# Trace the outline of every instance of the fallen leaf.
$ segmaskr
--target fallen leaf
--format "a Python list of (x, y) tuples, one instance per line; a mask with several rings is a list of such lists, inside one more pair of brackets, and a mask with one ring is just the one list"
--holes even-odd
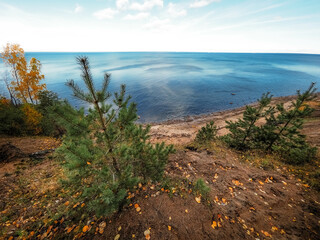
[(86, 163), (89, 165), (91, 165), (91, 163), (89, 162)]
[(168, 230), (171, 231), (171, 226), (168, 226)]
[(68, 201), (63, 204), (66, 206), (68, 206), (70, 202)]
[(140, 212), (141, 210), (140, 206), (139, 208), (138, 206), (136, 209), (137, 212)]
[(82, 232), (87, 232), (89, 228), (87, 225), (85, 225), (82, 230), (84, 231)]
[(244, 184), (242, 183), (237, 180), (232, 180), (233, 183), (237, 186), (242, 186)]
[(227, 202), (225, 198), (222, 198), (222, 202), (225, 203)]
[(114, 238), (114, 240), (118, 240), (120, 238), (120, 234), (117, 234)]
[(188, 213), (188, 210), (186, 208), (185, 212)]
[(271, 230), (273, 231), (271, 232), (274, 232), (278, 230), (279, 229), (275, 226), (272, 226)]
[(201, 202), (201, 196), (197, 197), (195, 197), (196, 202), (199, 203)]
[(81, 204), (79, 202), (77, 203), (72, 207), (75, 208), (79, 205)]
[(215, 221), (214, 220), (211, 226), (214, 230), (217, 226), (217, 222)]
[(144, 231), (145, 238), (148, 240), (149, 238), (150, 240), (150, 234), (151, 234), (149, 229), (148, 229)]
[(264, 185), (264, 183), (263, 182), (259, 180), (259, 182), (258, 180), (259, 184)]
[(104, 231), (105, 226), (106, 228), (106, 221), (105, 223), (104, 221), (100, 223), (99, 226), (99, 232), (101, 235)]
[(261, 230), (261, 231), (266, 237), (270, 237), (271, 238), (272, 237), (271, 234), (268, 233), (268, 232)]

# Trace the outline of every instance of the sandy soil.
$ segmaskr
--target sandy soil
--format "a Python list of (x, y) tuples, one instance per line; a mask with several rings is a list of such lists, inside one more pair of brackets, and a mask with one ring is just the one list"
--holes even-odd
[[(225, 121), (228, 120), (235, 121), (242, 116), (242, 114), (246, 107), (242, 107), (236, 109), (213, 113), (212, 114), (196, 116), (189, 116), (182, 120), (178, 120), (168, 121), (162, 123), (156, 124), (158, 123), (151, 124), (151, 142), (155, 143), (163, 141), (168, 144), (183, 145), (189, 143), (193, 141), (196, 135), (197, 131), (207, 123), (214, 121), (218, 129), (218, 136), (225, 135), (228, 131), (225, 127)], [(310, 142), (316, 146), (320, 147), (320, 92), (317, 96), (313, 103), (313, 107), (316, 109), (313, 114), (311, 119), (306, 122), (305, 127), (303, 133), (307, 135)], [(291, 106), (291, 102), (296, 96), (289, 96), (285, 97), (273, 98), (272, 104), (279, 103), (284, 103), (285, 108), (289, 108)], [(255, 102), (253, 106), (257, 105)]]

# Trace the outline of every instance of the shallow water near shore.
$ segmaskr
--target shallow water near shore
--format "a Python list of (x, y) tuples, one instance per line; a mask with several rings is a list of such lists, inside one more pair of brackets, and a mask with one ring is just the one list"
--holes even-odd
[[(275, 96), (294, 95), (297, 89), (305, 90), (313, 82), (319, 82), (320, 76), (320, 55), (300, 54), (275, 54), (217, 53), (165, 53), (148, 53), (26, 53), (27, 58), (35, 57), (41, 61), (42, 69), (48, 89), (58, 93), (61, 98), (66, 98), (75, 106), (86, 106), (71, 96), (71, 91), (65, 85), (66, 80), (73, 79), (81, 85), (80, 71), (75, 59), (78, 56), (88, 56), (91, 64), (93, 74), (97, 87), (101, 84), (104, 72), (111, 73), (111, 81), (109, 91), (113, 92), (117, 91), (122, 83), (126, 84), (128, 94), (132, 95), (132, 100), (138, 104), (138, 113), (140, 117), (140, 122), (155, 122), (182, 118), (189, 115), (204, 114), (238, 107), (254, 102), (265, 92), (270, 92)], [(0, 62), (0, 72), (4, 72), (5, 66)], [(5, 90), (4, 86), (0, 85), (1, 93)]]

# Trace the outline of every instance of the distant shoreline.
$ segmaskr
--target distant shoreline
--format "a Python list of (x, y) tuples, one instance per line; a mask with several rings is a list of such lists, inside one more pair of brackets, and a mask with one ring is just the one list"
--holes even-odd
[[(163, 141), (168, 144), (183, 145), (192, 142), (195, 137), (198, 130), (207, 123), (214, 121), (218, 131), (218, 136), (225, 135), (228, 131), (225, 127), (226, 125), (225, 120), (235, 121), (241, 117), (246, 106), (242, 106), (237, 108), (205, 114), (188, 116), (182, 119), (169, 120), (157, 123), (151, 123), (141, 124), (145, 126), (149, 124), (151, 127), (150, 136), (150, 141), (153, 143), (158, 143)], [(306, 128), (310, 131), (320, 132), (320, 96), (320, 92), (316, 92), (316, 101), (319, 102), (319, 108), (314, 112), (317, 120), (312, 123)], [(296, 99), (297, 95), (289, 95), (291, 96), (273, 97), (271, 104), (276, 105), (274, 104), (283, 103), (285, 108), (289, 108), (292, 100)], [(320, 146), (320, 141), (316, 139), (318, 139), (318, 134), (316, 133), (314, 138), (310, 132), (307, 134), (312, 137), (308, 139), (315, 138), (311, 141), (318, 146)], [(257, 102), (248, 105), (256, 106)]]

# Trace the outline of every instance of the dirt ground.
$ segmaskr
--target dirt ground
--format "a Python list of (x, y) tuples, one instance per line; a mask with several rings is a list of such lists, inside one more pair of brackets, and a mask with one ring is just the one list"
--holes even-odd
[[(292, 173), (290, 167), (277, 166), (273, 169), (266, 170), (258, 168), (247, 161), (245, 156), (214, 143), (209, 150), (188, 149), (184, 147), (193, 140), (197, 131), (210, 120), (214, 120), (221, 136), (226, 132), (224, 120), (236, 120), (241, 114), (244, 108), (204, 116), (190, 117), (184, 121), (174, 121), (151, 125), (151, 142), (163, 141), (177, 145), (177, 152), (171, 155), (166, 170), (166, 175), (176, 181), (170, 186), (151, 185), (142, 186), (132, 195), (131, 204), (110, 218), (95, 218), (80, 220), (90, 228), (86, 231), (74, 225), (70, 226), (67, 220), (62, 219), (49, 223), (48, 212), (55, 210), (52, 206), (66, 201), (56, 191), (61, 191), (58, 181), (61, 170), (58, 163), (50, 158), (50, 152), (60, 145), (59, 140), (43, 137), (0, 138), (0, 146), (9, 142), (21, 152), (9, 162), (0, 162), (0, 239), (47, 239), (216, 239), (312, 239), (320, 239), (320, 194)], [(317, 109), (311, 118), (306, 121), (304, 131), (310, 143), (320, 147), (320, 101), (319, 96), (314, 103)], [(193, 191), (192, 184), (199, 178), (203, 179), (210, 188), (209, 196), (201, 197)], [(278, 98), (274, 101), (283, 101), (287, 107), (292, 97)], [(46, 157), (42, 159), (32, 153), (45, 152)]]

